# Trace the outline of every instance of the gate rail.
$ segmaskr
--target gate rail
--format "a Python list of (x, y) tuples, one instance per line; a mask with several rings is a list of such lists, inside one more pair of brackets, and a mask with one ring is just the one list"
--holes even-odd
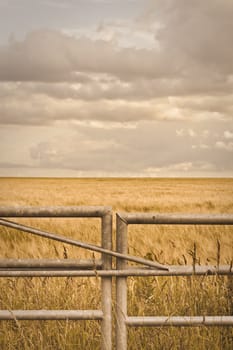
[[(111, 276), (103, 276), (101, 279), (101, 296), (102, 310), (0, 310), (0, 320), (18, 319), (25, 320), (101, 320), (101, 345), (102, 349), (107, 350), (111, 349), (112, 339), (112, 283)], [(110, 207), (92, 207), (79, 206), (75, 207), (15, 207), (8, 208), (0, 207), (0, 217), (33, 217), (46, 218), (50, 217), (69, 218), (101, 218), (101, 246), (102, 260), (97, 262), (98, 267), (107, 271), (112, 268), (112, 259), (110, 255), (104, 254), (104, 251), (112, 250), (112, 212)], [(58, 274), (62, 272), (62, 276), (69, 276), (69, 272), (82, 272), (83, 277), (87, 275), (85, 269), (91, 268), (96, 271), (96, 262), (92, 260), (82, 260), (76, 261), (72, 260), (59, 261), (43, 260), (35, 261), (31, 259), (18, 261), (13, 259), (4, 259), (0, 264), (0, 276), (15, 276), (19, 277), (28, 276), (50, 276), (53, 271)], [(6, 220), (0, 218), (0, 225), (11, 227), (16, 229), (73, 245), (79, 246), (76, 241), (59, 235), (49, 233)], [(82, 268), (82, 270), (72, 270), (72, 269)]]
[[(26, 207), (0, 207), (0, 217), (8, 218), (17, 217), (38, 217), (97, 218), (101, 218), (101, 246), (97, 246), (52, 233), (33, 228), (4, 219), (0, 218), (0, 225), (9, 227), (29, 233), (87, 249), (101, 253), (101, 260), (79, 259), (81, 260), (67, 259), (0, 259), (0, 277), (43, 277), (47, 276), (56, 277), (64, 277), (68, 276), (79, 277), (92, 277), (97, 276), (101, 278), (101, 310), (0, 310), (0, 320), (18, 319), (25, 320), (101, 320), (101, 349), (106, 350), (112, 349), (112, 277), (116, 276), (116, 317), (115, 321), (116, 333), (116, 350), (127, 350), (127, 326), (159, 326), (233, 326), (233, 316), (155, 316), (127, 316), (127, 276), (180, 276), (203, 275), (233, 275), (233, 265), (204, 266), (194, 265), (164, 265), (139, 257), (128, 255), (127, 231), (128, 225), (136, 224), (175, 225), (233, 225), (233, 215), (198, 215), (126, 213), (118, 213), (116, 219), (116, 251), (112, 251), (112, 212), (110, 207), (90, 207), (80, 206), (76, 207), (42, 207), (38, 208)], [(134, 266), (128, 266), (127, 261), (131, 261), (144, 265), (144, 267)], [(112, 257), (116, 257), (116, 269), (112, 265)]]
[[(194, 317), (180, 316), (173, 317), (165, 316), (128, 316), (127, 313), (127, 275), (116, 278), (116, 346), (117, 350), (127, 350), (127, 326), (131, 326), (135, 327), (142, 326), (156, 326), (160, 327), (165, 326), (221, 326), (233, 326), (233, 316), (192, 316)], [(117, 214), (117, 251), (125, 254), (128, 250), (128, 242), (127, 237), (128, 225), (132, 224), (177, 225), (233, 225), (233, 215), (182, 215), (178, 214), (128, 213)], [(233, 270), (232, 265), (224, 266), (195, 266), (195, 264), (192, 266), (167, 266), (169, 271), (155, 271), (155, 275), (159, 276), (190, 275), (204, 275), (209, 274), (228, 275), (233, 274)], [(127, 260), (122, 259), (117, 259), (117, 269), (128, 272)], [(138, 276), (145, 276), (146, 274), (138, 272)]]

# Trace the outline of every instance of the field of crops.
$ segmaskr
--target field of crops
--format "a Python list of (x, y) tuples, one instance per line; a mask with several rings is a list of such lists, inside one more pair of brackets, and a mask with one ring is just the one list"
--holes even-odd
[[(105, 205), (112, 206), (113, 211), (173, 213), (233, 213), (233, 179), (54, 179), (13, 179), (1, 178), (0, 183), (0, 206), (36, 206)], [(233, 315), (233, 277), (211, 276), (194, 277), (162, 277), (128, 278), (128, 315)], [(212, 226), (137, 226), (131, 225), (129, 229), (129, 253), (169, 264), (192, 264), (194, 248), (197, 262), (204, 265), (229, 264), (233, 261), (233, 228)], [(97, 277), (89, 278), (37, 278), (0, 278), (0, 309), (100, 309), (100, 281)], [(100, 323), (96, 321), (15, 321), (0, 321), (0, 349), (6, 350), (20, 349), (40, 350), (100, 349)], [(149, 328), (129, 328), (128, 349), (194, 349), (231, 350), (233, 346), (233, 329), (221, 327), (183, 328)], [(36, 237), (11, 229), (0, 227), (0, 258), (93, 258), (93, 253), (77, 248)], [(100, 244), (100, 223), (98, 219), (17, 219), (17, 221), (88, 242)], [(99, 258), (97, 252), (94, 257)]]

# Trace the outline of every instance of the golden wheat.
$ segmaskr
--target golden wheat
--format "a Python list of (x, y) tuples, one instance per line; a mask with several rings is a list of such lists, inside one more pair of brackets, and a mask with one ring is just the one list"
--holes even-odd
[[(233, 179), (14, 179), (1, 178), (0, 206), (25, 205), (35, 206), (72, 205), (112, 205), (113, 211), (142, 212), (213, 213), (233, 213)], [(202, 277), (170, 277), (128, 278), (128, 314), (135, 315), (233, 315), (233, 285), (231, 277), (206, 276)], [(233, 256), (233, 233), (231, 227), (145, 226), (129, 227), (129, 252), (165, 263), (176, 264), (191, 264), (195, 252), (195, 260), (201, 264), (231, 263)], [(100, 308), (100, 282), (98, 278), (6, 278), (0, 278), (0, 309), (69, 309)], [(54, 321), (38, 322), (0, 321), (0, 348), (4, 350), (23, 349), (98, 349), (100, 345), (100, 324), (95, 321), (76, 322)], [(216, 327), (202, 328), (129, 328), (128, 349), (233, 349), (233, 335), (232, 328)], [(92, 253), (76, 248), (5, 228), (1, 228), (1, 250), (0, 257), (15, 258), (93, 258)], [(18, 219), (18, 221), (47, 230), (96, 244), (100, 244), (100, 222), (96, 219)]]

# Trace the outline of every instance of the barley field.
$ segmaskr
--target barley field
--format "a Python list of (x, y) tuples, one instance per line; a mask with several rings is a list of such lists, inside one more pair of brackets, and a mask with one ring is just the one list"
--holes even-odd
[[(113, 211), (139, 212), (180, 213), (233, 213), (233, 179), (77, 179), (37, 178), (0, 178), (0, 206), (46, 206), (103, 205), (112, 206)], [(191, 277), (162, 277), (128, 278), (128, 315), (233, 315), (233, 277), (213, 276)], [(137, 226), (131, 225), (129, 229), (129, 253), (141, 256), (167, 264), (192, 264), (194, 252), (199, 265), (231, 264), (233, 260), (233, 228), (224, 226), (188, 226)], [(98, 277), (88, 278), (34, 278), (0, 278), (0, 309), (100, 309), (100, 281)], [(20, 349), (43, 350), (100, 349), (100, 323), (96, 321), (15, 321), (0, 321), (0, 349), (7, 350)], [(147, 328), (130, 328), (128, 332), (128, 349), (141, 349), (145, 350), (160, 349), (190, 349), (233, 350), (233, 327), (157, 328)], [(47, 240), (0, 226), (0, 258), (93, 258), (93, 252)], [(87, 242), (96, 244), (100, 244), (100, 221), (96, 219), (55, 219), (13, 219), (16, 221)], [(94, 257), (100, 258), (96, 252)]]

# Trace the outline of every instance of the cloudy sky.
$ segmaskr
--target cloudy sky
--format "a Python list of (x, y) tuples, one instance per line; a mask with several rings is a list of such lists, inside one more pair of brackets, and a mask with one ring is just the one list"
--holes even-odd
[(228, 0), (42, 0), (0, 0), (0, 176), (224, 176), (233, 176), (233, 1)]

